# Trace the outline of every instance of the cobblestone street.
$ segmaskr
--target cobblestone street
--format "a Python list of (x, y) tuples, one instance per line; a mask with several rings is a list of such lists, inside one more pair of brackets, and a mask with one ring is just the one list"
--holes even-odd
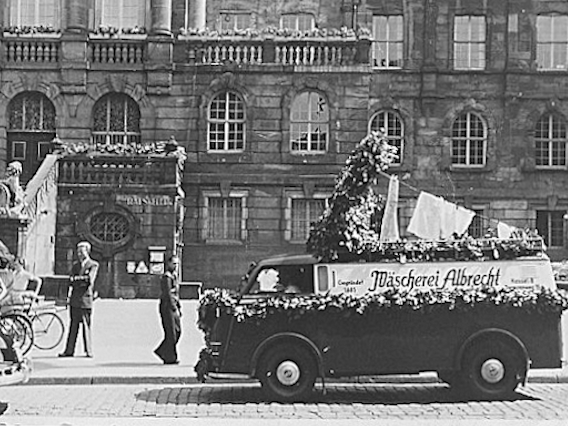
[(462, 400), (444, 385), (416, 384), (338, 384), (328, 385), (327, 396), (318, 387), (311, 401), (305, 403), (285, 404), (265, 402), (258, 384), (206, 384), (170, 386), (148, 385), (30, 386), (6, 387), (2, 389), (2, 408), (4, 416), (97, 417), (111, 417), (115, 418), (140, 417), (234, 418), (311, 419), (438, 419), (451, 420), (497, 419), (514, 420), (568, 420), (568, 384), (532, 384), (519, 390), (514, 397), (506, 401), (470, 401)]

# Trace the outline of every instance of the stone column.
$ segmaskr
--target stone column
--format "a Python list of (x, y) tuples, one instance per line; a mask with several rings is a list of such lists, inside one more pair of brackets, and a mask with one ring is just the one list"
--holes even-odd
[(169, 36), (173, 33), (171, 31), (172, 9), (172, 0), (151, 0), (151, 17), (152, 21), (151, 32), (150, 30), (151, 35), (164, 36)]
[(84, 0), (65, 0), (66, 20), (66, 31), (79, 33), (87, 31), (88, 27), (88, 9), (87, 5), (88, 3)]
[(202, 30), (206, 28), (206, 10), (207, 0), (190, 0), (190, 4), (189, 13), (190, 11), (189, 20), (189, 27), (197, 29)]

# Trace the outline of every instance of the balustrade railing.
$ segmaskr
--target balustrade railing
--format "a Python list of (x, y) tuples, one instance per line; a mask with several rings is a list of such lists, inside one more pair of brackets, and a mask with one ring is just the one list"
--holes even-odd
[(72, 156), (64, 157), (59, 160), (59, 184), (76, 184), (119, 185), (168, 185), (181, 183), (183, 171), (176, 157), (120, 156), (82, 156)]
[(50, 63), (58, 63), (60, 56), (60, 43), (59, 39), (44, 39), (21, 37), (23, 38), (12, 39), (6, 38), (2, 41), (4, 49), (5, 60), (9, 63), (39, 63), (43, 64)]
[(145, 44), (144, 40), (117, 40), (113, 39), (109, 40), (89, 40), (89, 59), (91, 63), (108, 64), (142, 64), (144, 60)]
[(340, 66), (360, 64), (369, 64), (370, 40), (364, 39), (306, 39), (283, 40), (267, 38), (255, 40), (234, 38), (212, 39), (206, 39), (194, 37), (187, 37), (180, 40), (186, 43), (186, 58), (189, 63), (206, 64), (224, 64), (229, 63), (240, 64), (271, 64), (301, 66)]

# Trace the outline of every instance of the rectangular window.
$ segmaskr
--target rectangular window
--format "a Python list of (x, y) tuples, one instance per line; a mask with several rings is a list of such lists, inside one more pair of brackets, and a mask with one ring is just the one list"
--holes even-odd
[(485, 235), (489, 225), (487, 217), (485, 215), (485, 210), (483, 209), (473, 208), (472, 210), (475, 214), (470, 225), (468, 229), (468, 234), (474, 238), (483, 238)]
[(236, 196), (232, 197), (212, 196), (206, 197), (206, 214), (207, 218), (206, 227), (206, 239), (218, 241), (240, 241), (244, 239), (244, 234), (243, 230), (244, 224), (244, 214), (245, 198)]
[(564, 246), (564, 219), (565, 211), (547, 211), (543, 210), (538, 212), (537, 210), (536, 225), (539, 235), (543, 237), (545, 244), (549, 247), (560, 247)]
[(373, 18), (373, 31), (372, 62), (374, 67), (383, 68), (401, 68), (403, 64), (403, 15), (395, 15), (383, 16), (375, 15)]
[(44, 26), (56, 29), (60, 29), (60, 20), (59, 22), (60, 10), (59, 8), (60, 0), (10, 0), (10, 25), (15, 26)]
[(145, 27), (146, 0), (99, 0), (101, 6), (100, 8), (101, 14), (100, 25), (121, 29), (126, 28)]
[(486, 22), (484, 16), (456, 16), (454, 19), (454, 69), (459, 70), (483, 70), (486, 66)]
[(43, 160), (50, 153), (51, 149), (51, 143), (49, 142), (39, 142), (38, 145), (38, 160)]
[(312, 223), (317, 221), (323, 212), (325, 207), (325, 199), (307, 199), (293, 198), (291, 201), (291, 240), (296, 241), (306, 241), (309, 236)]
[(302, 13), (295, 14), (290, 14), (282, 15), (280, 23), (280, 29), (287, 29), (301, 32), (305, 32), (313, 30), (315, 26), (314, 16), (310, 14)]
[(26, 150), (27, 146), (25, 141), (18, 141), (12, 143), (12, 160), (25, 160), (26, 158)]
[(251, 28), (251, 13), (238, 13), (220, 12), (220, 30), (242, 30), (246, 29)]
[(537, 37), (537, 65), (540, 70), (567, 70), (568, 32), (568, 16), (564, 15), (543, 15), (537, 17), (536, 25)]

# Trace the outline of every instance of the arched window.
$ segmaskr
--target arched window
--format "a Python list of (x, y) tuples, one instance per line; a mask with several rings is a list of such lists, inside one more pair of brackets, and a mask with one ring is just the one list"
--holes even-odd
[(394, 111), (380, 111), (371, 118), (369, 131), (385, 131), (389, 144), (397, 148), (398, 159), (392, 164), (401, 164), (403, 159), (404, 147), (404, 124), (400, 115)]
[(239, 95), (233, 92), (225, 92), (217, 95), (210, 103), (208, 115), (208, 151), (241, 151), (244, 149), (245, 137), (245, 106), (243, 101)]
[(303, 92), (296, 97), (293, 102), (291, 107), (290, 124), (290, 130), (291, 152), (314, 152), (319, 153), (326, 152), (329, 138), (329, 112), (327, 103), (323, 96), (316, 92)]
[(558, 115), (550, 113), (546, 113), (537, 121), (535, 132), (535, 162), (536, 166), (549, 167), (566, 167), (566, 124), (563, 118)]
[(477, 113), (468, 112), (459, 115), (453, 123), (451, 135), (452, 139), (451, 144), (451, 164), (457, 166), (484, 166), (486, 163), (487, 137), (487, 126), (483, 119)]
[(24, 92), (12, 99), (8, 107), (8, 139), (7, 143), (8, 155), (8, 161), (21, 161), (23, 168), (22, 181), (25, 182), (31, 178), (45, 157), (51, 150), (51, 142), (54, 138), (56, 133), (56, 114), (54, 105), (46, 96), (38, 92)]
[(137, 103), (127, 95), (119, 93), (111, 93), (102, 97), (94, 106), (94, 124), (92, 134), (94, 144), (132, 144), (141, 142), (140, 123), (140, 111)]

